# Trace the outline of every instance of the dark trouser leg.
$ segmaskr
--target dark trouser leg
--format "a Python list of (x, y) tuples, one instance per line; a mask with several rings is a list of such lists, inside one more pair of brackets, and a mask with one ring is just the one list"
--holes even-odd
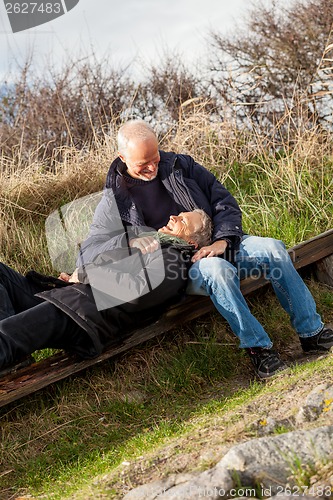
[(80, 353), (80, 345), (84, 353), (84, 346), (88, 344), (91, 345), (91, 341), (86, 332), (82, 329), (68, 316), (60, 310), (48, 302), (42, 302), (36, 306), (4, 319), (0, 323), (0, 368), (9, 365), (31, 353), (38, 349), (48, 348), (62, 348)]
[(41, 291), (38, 286), (19, 273), (2, 263), (0, 263), (0, 320), (21, 312), (43, 302), (43, 300), (34, 296), (34, 294)]

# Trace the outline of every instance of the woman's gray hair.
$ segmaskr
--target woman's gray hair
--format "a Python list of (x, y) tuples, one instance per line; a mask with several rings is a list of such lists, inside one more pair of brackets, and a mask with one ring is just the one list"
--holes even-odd
[(139, 119), (134, 120), (130, 120), (120, 127), (117, 136), (118, 150), (122, 155), (126, 152), (129, 141), (135, 139), (143, 140), (150, 139), (153, 137), (157, 140), (157, 137), (153, 127), (143, 120)]
[(198, 212), (201, 216), (201, 222), (200, 227), (196, 228), (192, 236), (193, 241), (198, 244), (199, 248), (210, 245), (212, 236), (213, 226), (211, 218), (207, 215), (205, 211), (201, 209), (194, 209), (193, 212)]

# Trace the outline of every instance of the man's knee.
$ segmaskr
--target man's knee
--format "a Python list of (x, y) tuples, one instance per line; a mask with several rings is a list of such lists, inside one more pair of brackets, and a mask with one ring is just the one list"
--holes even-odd
[(250, 237), (244, 241), (244, 245), (245, 251), (249, 259), (255, 258), (259, 259), (263, 257), (272, 260), (279, 260), (283, 259), (288, 258), (288, 253), (284, 244), (281, 240), (265, 237)]
[(199, 279), (216, 281), (217, 280), (227, 282), (231, 279), (233, 279), (237, 273), (236, 268), (230, 263), (224, 259), (218, 257), (202, 258), (197, 262), (190, 268), (189, 275), (190, 279), (194, 281)]
[(264, 242), (263, 247), (266, 251), (267, 252), (272, 254), (279, 253), (284, 253), (286, 249), (285, 245), (284, 244), (281, 240), (279, 240), (272, 238), (263, 238)]

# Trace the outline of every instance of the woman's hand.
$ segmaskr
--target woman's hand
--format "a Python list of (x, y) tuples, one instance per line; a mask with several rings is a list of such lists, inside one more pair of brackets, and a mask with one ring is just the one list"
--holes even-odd
[(151, 253), (155, 252), (154, 251), (158, 250), (159, 246), (159, 242), (154, 237), (150, 236), (146, 236), (144, 237), (143, 237), (131, 239), (129, 243), (130, 247), (132, 247), (137, 248), (141, 250), (142, 254)]
[(59, 276), (58, 275), (58, 279), (63, 281), (68, 282), (70, 278), (70, 275), (64, 272), (61, 272)]

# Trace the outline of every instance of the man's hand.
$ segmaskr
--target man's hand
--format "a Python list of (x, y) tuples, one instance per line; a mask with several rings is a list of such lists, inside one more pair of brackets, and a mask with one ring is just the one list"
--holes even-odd
[(153, 253), (155, 251), (159, 248), (159, 243), (154, 237), (150, 236), (146, 236), (144, 237), (131, 239), (129, 243), (130, 247), (134, 247), (140, 249), (143, 254), (149, 253)]
[(205, 246), (200, 249), (196, 252), (192, 258), (192, 262), (195, 262), (205, 257), (212, 257), (220, 255), (222, 255), (225, 251), (228, 245), (228, 243), (224, 240), (219, 240), (208, 246)]

